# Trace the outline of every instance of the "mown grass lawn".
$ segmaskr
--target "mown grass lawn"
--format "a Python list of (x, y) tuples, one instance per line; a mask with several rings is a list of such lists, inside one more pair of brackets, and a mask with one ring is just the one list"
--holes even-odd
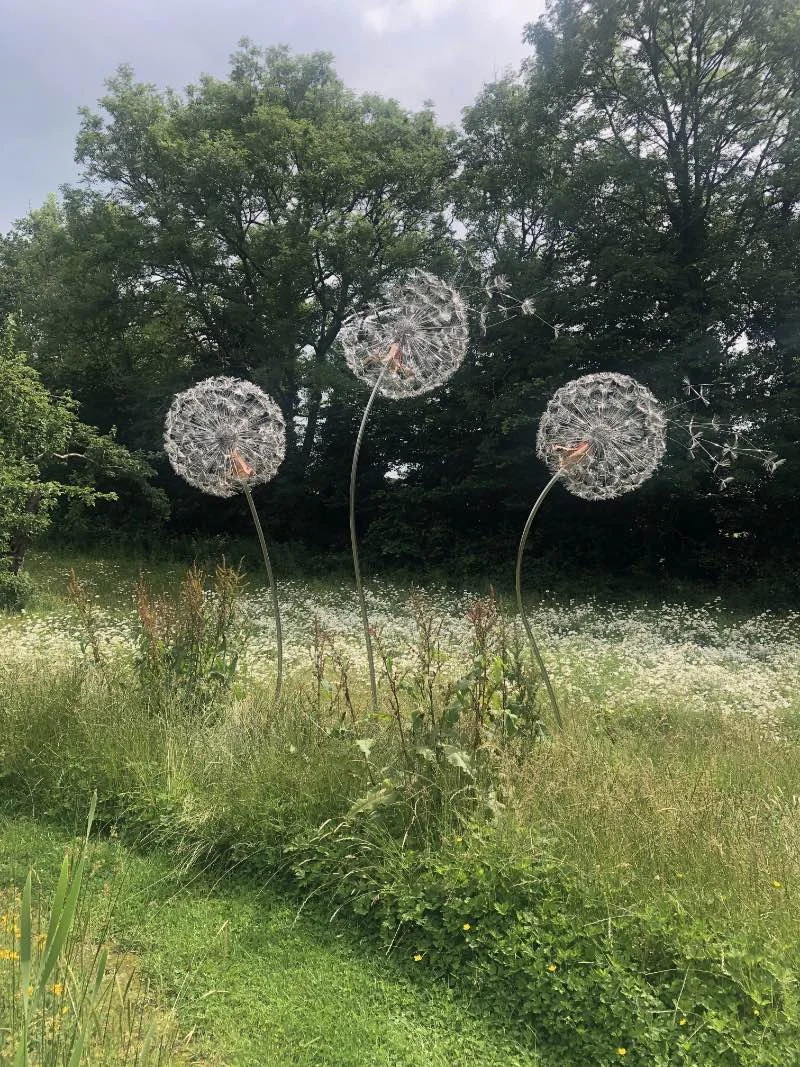
[[(175, 1062), (215, 1065), (330, 1065), (334, 1067), (451, 1067), (458, 1064), (534, 1067), (542, 1062), (531, 1050), (504, 1034), (483, 1015), (440, 986), (405, 978), (381, 955), (357, 943), (346, 928), (304, 911), (270, 888), (202, 875), (180, 878), (165, 855), (134, 851), (117, 840), (93, 838), (85, 896), (97, 935), (107, 930), (107, 942), (117, 955), (124, 953), (143, 979), (149, 979), (156, 994), (151, 1008), (165, 1012), (174, 1007), (178, 1028)], [(29, 818), (0, 815), (0, 886), (22, 885), (29, 863), (43, 895), (52, 894), (64, 852), (76, 839), (62, 829)]]

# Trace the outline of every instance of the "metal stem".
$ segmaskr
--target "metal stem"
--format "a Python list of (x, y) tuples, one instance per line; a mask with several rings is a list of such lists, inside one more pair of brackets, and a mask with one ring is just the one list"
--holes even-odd
[(359, 600), (370, 674), (371, 697), (373, 713), (377, 714), (378, 706), (377, 683), (371, 637), (369, 631), (369, 624), (360, 571), (355, 518), (355, 494), (357, 470), (362, 441), (369, 414), (389, 365), (388, 360), (384, 365), (374, 385), (363, 414), (357, 438), (352, 461), (350, 484), (349, 516), (350, 532), (356, 587)]
[(256, 529), (268, 578), (269, 586), (272, 597), (274, 619), (276, 630), (277, 656), (277, 675), (274, 698), (276, 705), (280, 699), (282, 686), (283, 666), (283, 654), (281, 621), (277, 590), (266, 542), (261, 523), (258, 516), (249, 486), (245, 483), (244, 491)]
[(541, 505), (549, 492), (565, 471), (559, 470), (550, 480), (540, 494), (532, 508), (523, 531), (518, 550), (516, 566), (516, 592), (518, 608), (530, 645), (532, 653), (544, 680), (554, 717), (559, 729), (563, 729), (563, 724), (557, 700), (547, 671), (523, 608), (521, 588), (521, 572), (523, 555), (529, 533), (535, 517)]

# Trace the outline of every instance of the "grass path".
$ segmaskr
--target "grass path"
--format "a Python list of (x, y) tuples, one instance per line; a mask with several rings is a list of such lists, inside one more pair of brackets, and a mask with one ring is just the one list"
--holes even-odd
[[(402, 975), (390, 961), (353, 942), (353, 932), (341, 933), (322, 918), (302, 913), (271, 889), (203, 878), (180, 880), (165, 856), (136, 854), (113, 839), (92, 842), (86, 894), (97, 923), (112, 896), (111, 939), (116, 950), (134, 953), (140, 974), (153, 982), (163, 1008), (174, 1003), (181, 1034), (188, 1035), (189, 1062), (216, 1065), (348, 1067), (455, 1067), (462, 1064), (504, 1067), (535, 1067), (543, 1061), (440, 986), (430, 987)], [(67, 832), (29, 819), (0, 815), (0, 887), (21, 886), (30, 864), (44, 893), (51, 895), (65, 849), (75, 840)]]

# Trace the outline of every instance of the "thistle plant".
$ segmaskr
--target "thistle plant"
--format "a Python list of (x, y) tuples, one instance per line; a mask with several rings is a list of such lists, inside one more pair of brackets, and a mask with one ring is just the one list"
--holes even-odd
[(276, 402), (253, 383), (225, 376), (208, 378), (174, 397), (166, 417), (164, 439), (166, 453), (175, 471), (191, 485), (214, 496), (229, 498), (241, 492), (246, 498), (259, 541), (272, 598), (277, 650), (276, 702), (280, 699), (283, 673), (283, 655), (281, 621), (277, 590), (264, 532), (252, 497), (251, 486), (267, 483), (274, 477), (284, 458), (286, 437), (285, 420)]
[(416, 268), (401, 282), (387, 290), (382, 301), (347, 319), (341, 328), (340, 339), (348, 366), (358, 378), (372, 387), (360, 424), (351, 467), (349, 520), (356, 589), (360, 605), (369, 669), (373, 712), (378, 710), (376, 675), (370, 630), (360, 571), (355, 519), (355, 497), (358, 462), (366, 424), (377, 394), (393, 399), (419, 396), (445, 383), (460, 366), (466, 353), (469, 335), (468, 308), (458, 291), (439, 278)]
[(648, 389), (627, 375), (609, 373), (587, 375), (567, 383), (553, 395), (540, 422), (537, 438), (537, 454), (553, 474), (532, 507), (519, 544), (516, 567), (516, 591), (518, 608), (535, 660), (543, 678), (555, 721), (561, 728), (562, 719), (553, 687), (524, 610), (521, 589), (521, 570), (524, 551), (533, 521), (546, 496), (558, 481), (562, 481), (569, 491), (587, 500), (610, 499), (634, 490), (654, 473), (665, 453), (667, 420), (663, 408)]

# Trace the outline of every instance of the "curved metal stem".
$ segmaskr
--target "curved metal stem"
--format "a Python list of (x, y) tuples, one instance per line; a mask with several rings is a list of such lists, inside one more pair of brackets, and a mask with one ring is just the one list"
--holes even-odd
[(260, 544), (267, 574), (273, 605), (273, 613), (276, 629), (277, 659), (277, 675), (274, 698), (276, 705), (280, 699), (282, 687), (283, 663), (282, 629), (277, 591), (266, 541), (249, 486), (245, 484), (244, 491), (252, 516)]
[(359, 600), (369, 667), (372, 708), (374, 714), (378, 712), (378, 701), (375, 665), (366, 606), (361, 578), (357, 541), (355, 517), (355, 493), (358, 462), (365, 428), (369, 415), (380, 386), (389, 366), (387, 361), (376, 380), (364, 411), (357, 437), (351, 468), (349, 510), (349, 523), (356, 587)]
[(550, 480), (540, 494), (532, 508), (523, 531), (518, 550), (516, 566), (516, 592), (518, 608), (530, 645), (532, 653), (544, 680), (554, 717), (559, 729), (563, 729), (563, 724), (557, 700), (547, 671), (523, 608), (521, 588), (521, 572), (523, 555), (529, 533), (535, 517), (541, 505), (549, 492), (565, 471), (559, 470)]

